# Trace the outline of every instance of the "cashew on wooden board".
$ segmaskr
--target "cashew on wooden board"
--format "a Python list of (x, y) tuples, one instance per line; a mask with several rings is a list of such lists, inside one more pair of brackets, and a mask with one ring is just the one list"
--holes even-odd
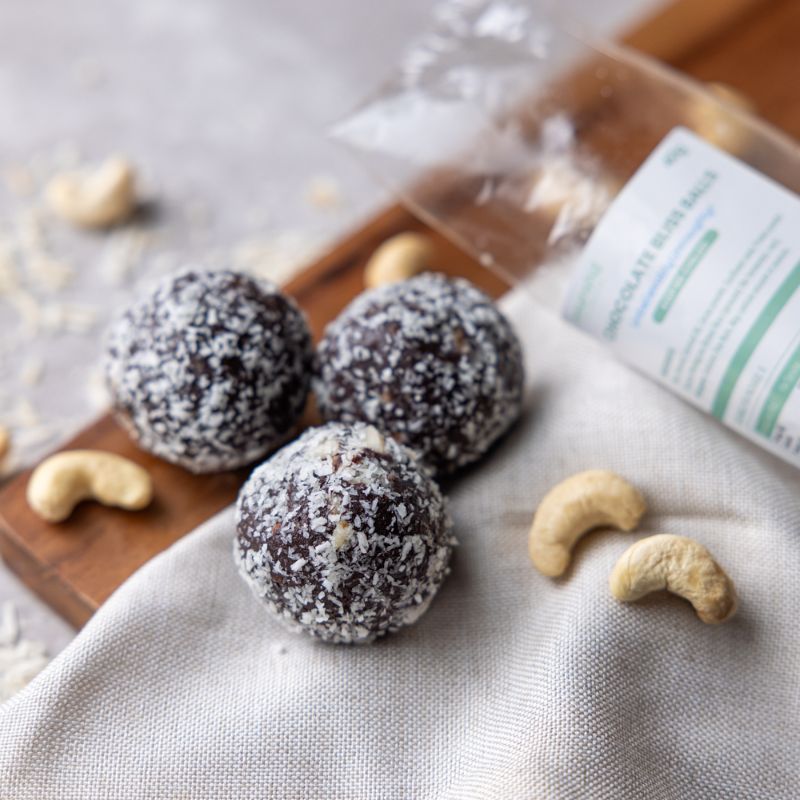
[(429, 269), (433, 250), (430, 238), (423, 234), (412, 232), (405, 232), (396, 235), (383, 242), (374, 252), (367, 263), (364, 273), (365, 285), (370, 288), (401, 282)]
[(126, 159), (115, 157), (109, 159), (91, 172), (66, 172), (56, 175), (47, 186), (46, 197), (54, 212), (75, 225), (90, 228), (106, 228), (125, 221), (134, 212), (136, 205), (135, 178), (133, 167)]
[(637, 541), (620, 557), (611, 574), (609, 583), (612, 595), (619, 601), (634, 601), (654, 591), (665, 590), (687, 599), (694, 607), (699, 618), (706, 623), (721, 623), (732, 617), (738, 607), (734, 584), (705, 547), (692, 539), (676, 535), (660, 534)]
[(60, 452), (46, 459), (33, 471), (27, 486), (27, 500), (33, 511), (47, 521), (58, 522), (67, 519), (77, 504), (84, 500), (95, 500), (105, 505), (132, 510), (144, 509), (151, 502), (153, 494), (152, 480), (146, 470), (128, 459), (112, 453), (92, 450), (74, 450)]
[(646, 511), (646, 502), (639, 491), (619, 475), (605, 470), (589, 470), (569, 477), (549, 491), (537, 509), (529, 535), (528, 543), (529, 555), (535, 567), (543, 574), (552, 577), (561, 576), (570, 564), (573, 546), (589, 530), (602, 526), (609, 526), (626, 531), (633, 530)]

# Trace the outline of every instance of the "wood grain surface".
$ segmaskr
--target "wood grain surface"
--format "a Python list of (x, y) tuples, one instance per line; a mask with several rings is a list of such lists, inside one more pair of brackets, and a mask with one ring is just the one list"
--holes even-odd
[[(60, 449), (102, 449), (130, 458), (150, 471), (155, 489), (154, 503), (145, 511), (131, 512), (82, 502), (65, 523), (47, 523), (36, 516), (26, 503), (25, 492), (31, 469), (20, 474), (0, 492), (0, 553), (11, 568), (36, 592), (75, 627), (82, 626), (106, 598), (136, 569), (233, 501), (249, 470), (197, 476), (140, 450), (110, 415), (104, 416)], [(424, 227), (398, 206), (380, 215), (344, 241), (285, 287), (303, 308), (316, 340), (327, 323), (362, 289), (363, 266), (376, 246), (396, 232)], [(441, 236), (430, 231), (434, 246), (433, 266), (446, 273), (466, 276), (496, 298), (504, 291), (506, 285)], [(314, 423), (314, 410), (308, 408), (300, 427)]]
[[(114, 421), (106, 415), (61, 449), (96, 448), (121, 453), (146, 467), (153, 476), (157, 494), (151, 509), (133, 513), (84, 503), (67, 522), (55, 525), (42, 522), (28, 508), (24, 492), (30, 472), (20, 474), (0, 491), (0, 552), (11, 568), (50, 605), (76, 626), (81, 626), (105, 599), (136, 569), (232, 501), (247, 471), (198, 477), (140, 451)], [(800, 138), (800, 2), (787, 0), (679, 0), (624, 37), (629, 44), (656, 55), (702, 80), (725, 82), (747, 95), (766, 119)], [(347, 238), (286, 286), (306, 313), (316, 339), (325, 326), (362, 288), (363, 264), (378, 244), (395, 232), (426, 227), (401, 206), (388, 209)], [(436, 232), (430, 231), (435, 244), (434, 268), (467, 276), (495, 298), (504, 292), (505, 284)], [(314, 421), (311, 407), (302, 424)]]

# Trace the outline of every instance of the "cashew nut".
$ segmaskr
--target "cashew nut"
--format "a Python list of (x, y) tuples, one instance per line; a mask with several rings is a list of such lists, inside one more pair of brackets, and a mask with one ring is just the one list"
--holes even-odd
[(636, 526), (646, 510), (646, 502), (638, 490), (615, 473), (603, 470), (589, 470), (567, 478), (548, 492), (537, 509), (529, 535), (528, 544), (529, 555), (536, 568), (545, 575), (555, 577), (562, 575), (570, 563), (572, 549), (583, 534), (598, 526), (612, 526), (628, 532)]
[(422, 234), (411, 232), (405, 232), (394, 236), (384, 242), (374, 251), (365, 268), (364, 279), (366, 287), (371, 288), (404, 281), (425, 270), (429, 265), (433, 250), (430, 238)]
[(617, 180), (608, 175), (585, 171), (567, 157), (553, 156), (544, 161), (534, 176), (534, 182), (525, 201), (525, 210), (543, 215), (550, 222), (551, 230), (547, 240), (551, 244), (582, 229), (593, 227), (608, 208), (615, 195), (619, 193), (621, 186)]
[(615, 565), (609, 580), (611, 592), (616, 599), (625, 602), (634, 601), (653, 591), (666, 590), (682, 597), (691, 602), (702, 622), (714, 624), (724, 622), (736, 613), (737, 599), (733, 583), (705, 547), (692, 539), (676, 535), (660, 534), (640, 540), (627, 549)]
[(47, 521), (56, 522), (65, 520), (80, 501), (92, 499), (106, 505), (132, 510), (144, 509), (151, 501), (153, 493), (152, 482), (148, 473), (142, 467), (123, 457), (109, 452), (89, 450), (73, 450), (58, 453), (44, 460), (33, 472), (27, 486), (27, 500), (34, 512)]
[(707, 83), (708, 95), (700, 95), (691, 98), (687, 112), (690, 124), (699, 135), (717, 146), (733, 154), (740, 154), (746, 150), (751, 140), (751, 134), (748, 128), (735, 113), (731, 113), (730, 108), (751, 113), (755, 110), (753, 104), (747, 97), (731, 87), (721, 83)]
[(65, 219), (79, 226), (91, 228), (110, 227), (123, 221), (131, 215), (136, 205), (134, 169), (126, 159), (115, 157), (109, 159), (93, 172), (89, 173), (66, 172), (55, 176), (47, 186), (46, 197), (53, 211)]

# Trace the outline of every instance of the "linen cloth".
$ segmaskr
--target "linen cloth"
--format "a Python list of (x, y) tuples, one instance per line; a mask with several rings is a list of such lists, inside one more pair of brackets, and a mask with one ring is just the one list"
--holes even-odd
[[(595, 344), (534, 307), (517, 291), (503, 302), (526, 342), (531, 392), (526, 416), (483, 462), (448, 485), (459, 542), (452, 572), (428, 613), (416, 625), (369, 646), (330, 646), (287, 632), (267, 615), (237, 574), (232, 562), (233, 511), (226, 510), (141, 569), (106, 603), (76, 639), (31, 685), (0, 709), (0, 797), (18, 800), (141, 798), (332, 798), (514, 798), (704, 799), (800, 797), (800, 649), (795, 625), (800, 601), (799, 474), (613, 360)], [(570, 473), (593, 467), (615, 469), (642, 487), (651, 508), (638, 533), (591, 533), (577, 549), (573, 567), (561, 581), (538, 575), (527, 560), (526, 539), (533, 511), (546, 490)], [(667, 595), (624, 606), (611, 599), (606, 581), (616, 559), (637, 537), (657, 532), (691, 535), (708, 546), (736, 582), (741, 598), (738, 616), (724, 626), (703, 625), (686, 602)]]

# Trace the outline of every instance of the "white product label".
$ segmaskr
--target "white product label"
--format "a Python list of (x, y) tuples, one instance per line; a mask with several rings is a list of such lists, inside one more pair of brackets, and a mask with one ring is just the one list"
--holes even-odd
[(578, 263), (563, 310), (565, 318), (609, 345), (621, 358), (728, 425), (800, 467), (800, 201), (799, 197), (688, 131), (677, 127), (665, 138), (620, 193), (594, 231)]

